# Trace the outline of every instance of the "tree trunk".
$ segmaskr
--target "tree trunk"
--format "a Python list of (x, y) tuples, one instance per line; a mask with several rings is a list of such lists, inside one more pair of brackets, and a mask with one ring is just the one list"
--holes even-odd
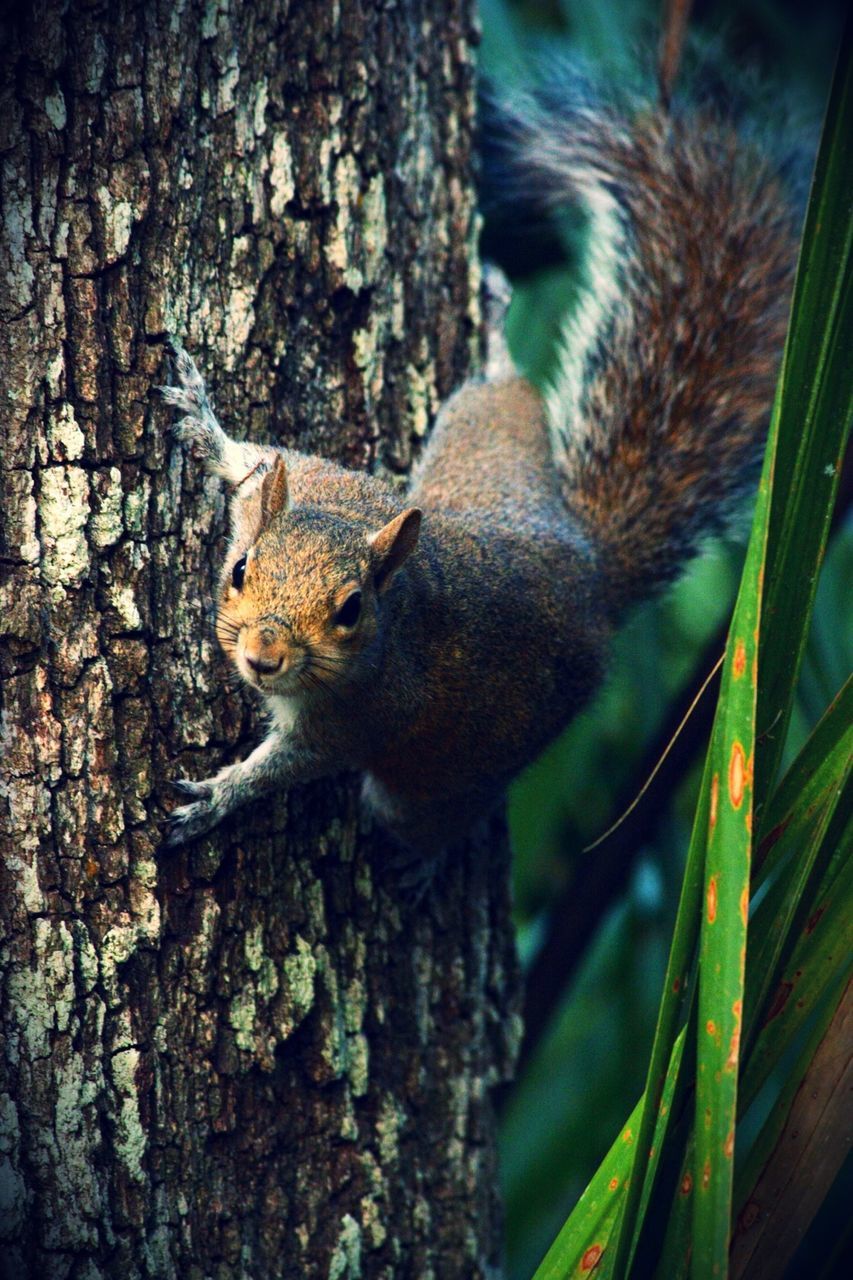
[(164, 378), (163, 335), (176, 331), (203, 367), (226, 429), (403, 477), (436, 407), (478, 360), (480, 336), (471, 163), (474, 29), (469, 0), (238, 2), (50, 0), (13, 9), (2, 33), (2, 198), (0, 395), (3, 399), (4, 841), (0, 888), (0, 1270), (9, 1277), (49, 1277), (478, 1277), (498, 1270), (500, 1226), (489, 1088), (510, 1071), (519, 1027), (502, 824), (456, 860), (429, 904), (407, 906), (381, 861), (382, 838), (359, 820), (356, 779), (329, 780), (260, 805), (188, 850), (165, 855), (158, 838), (175, 775), (203, 776), (248, 748), (254, 732), (251, 703), (227, 688), (227, 666), (213, 643), (208, 604), (225, 537), (223, 495), (171, 445), (150, 387)]

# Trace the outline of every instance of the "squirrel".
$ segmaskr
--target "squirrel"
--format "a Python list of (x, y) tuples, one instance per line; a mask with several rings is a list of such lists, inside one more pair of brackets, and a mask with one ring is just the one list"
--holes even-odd
[(741, 495), (756, 478), (784, 338), (796, 250), (794, 217), (775, 167), (714, 112), (697, 109), (683, 114), (640, 102), (626, 110), (569, 100), (556, 115), (552, 103), (516, 112), (508, 126), (523, 181), (547, 203), (582, 203), (589, 225), (587, 286), (564, 334), (559, 376), (544, 396), (513, 369), (505, 350), (443, 405), (404, 498), (380, 480), (296, 451), (235, 441), (220, 428), (192, 358), (172, 340), (177, 385), (158, 389), (185, 416), (172, 428), (178, 440), (231, 487), (231, 537), (219, 584), (216, 635), (241, 678), (264, 697), (271, 722), (266, 736), (250, 755), (208, 779), (175, 783), (186, 801), (170, 814), (166, 842), (174, 846), (208, 831), (232, 811), (272, 789), (344, 771), (362, 772), (364, 802), (413, 857), (430, 864), (493, 808), (510, 782), (568, 723), (602, 680), (610, 638), (628, 608), (669, 584), (709, 534), (721, 532)]

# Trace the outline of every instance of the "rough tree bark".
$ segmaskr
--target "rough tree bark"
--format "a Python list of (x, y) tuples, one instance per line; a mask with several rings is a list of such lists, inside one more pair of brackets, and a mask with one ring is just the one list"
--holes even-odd
[(6, 10), (0, 50), (2, 199), (0, 395), (2, 399), (3, 855), (0, 870), (0, 1271), (21, 1277), (475, 1277), (495, 1273), (501, 1249), (489, 1088), (510, 1070), (519, 1025), (501, 824), (453, 865), (435, 905), (406, 908), (381, 864), (381, 838), (359, 819), (354, 780), (332, 780), (279, 797), (190, 850), (166, 857), (157, 847), (172, 776), (202, 776), (252, 740), (251, 705), (227, 689), (206, 606), (223, 542), (223, 497), (171, 447), (149, 388), (164, 377), (163, 334), (175, 330), (201, 362), (227, 428), (403, 477), (436, 406), (479, 358), (479, 322), (471, 170), (474, 27), (469, 0), (238, 3), (234, 0), (44, 0)]

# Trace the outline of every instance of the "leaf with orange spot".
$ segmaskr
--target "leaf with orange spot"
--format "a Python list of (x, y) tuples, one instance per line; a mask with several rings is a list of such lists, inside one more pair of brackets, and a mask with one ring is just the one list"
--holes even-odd
[(602, 1245), (596, 1243), (589, 1247), (582, 1256), (580, 1269), (582, 1273), (589, 1273), (596, 1267), (601, 1258), (603, 1251)]
[[(805, 919), (802, 929), (792, 928), (794, 947), (786, 954), (783, 946), (781, 967), (772, 967), (767, 999), (763, 994), (767, 988), (766, 959), (777, 953), (780, 912), (770, 892), (758, 907), (752, 928), (759, 934), (759, 945), (749, 961), (745, 1032), (748, 1055), (743, 1071), (742, 1091), (746, 1102), (753, 1100), (802, 1027), (823, 1005), (827, 991), (849, 972), (853, 940), (853, 819), (838, 811), (835, 823), (829, 827), (824, 844), (833, 850), (831, 860), (799, 908)], [(804, 926), (822, 908), (811, 932)]]
[(747, 662), (746, 653), (746, 649), (743, 641), (739, 639), (736, 643), (735, 652), (732, 669), (733, 679), (740, 679), (743, 675), (746, 669)]
[(731, 804), (735, 809), (739, 809), (743, 801), (746, 782), (746, 763), (743, 748), (739, 742), (735, 742), (732, 747), (729, 765), (728, 778), (729, 796)]
[(734, 1002), (732, 1011), (735, 1019), (734, 1027), (731, 1038), (728, 1056), (725, 1065), (725, 1070), (732, 1071), (737, 1069), (741, 1032), (742, 1001), (739, 999)]
[[(779, 1006), (769, 1007), (774, 992), (786, 991), (785, 958), (797, 944), (797, 930), (806, 930), (832, 899), (824, 894), (831, 864), (850, 843), (841, 806), (844, 793), (849, 789), (853, 756), (853, 676), (840, 692), (798, 756), (768, 807), (761, 828), (769, 833), (759, 846), (767, 850), (757, 883), (761, 886), (771, 874), (775, 876), (757, 911), (754, 926), (758, 934), (748, 956), (747, 1042), (754, 1041), (760, 1022), (775, 1018)], [(845, 954), (843, 947), (827, 959), (831, 974)]]
[[(601, 1247), (600, 1264), (595, 1270), (596, 1275), (612, 1275), (614, 1252), (611, 1246), (613, 1232), (617, 1228), (630, 1186), (636, 1147), (635, 1137), (642, 1107), (641, 1099), (617, 1136), (604, 1160), (567, 1220), (535, 1273), (534, 1280), (563, 1280), (570, 1275), (583, 1274), (580, 1269), (593, 1241)], [(659, 1117), (654, 1129), (653, 1154), (649, 1157), (654, 1168), (659, 1158), (657, 1152), (664, 1139), (667, 1124), (666, 1113), (670, 1110), (676, 1086), (686, 1036), (682, 1030), (676, 1040), (663, 1086), (664, 1114)]]
[(743, 886), (749, 882), (752, 848), (751, 825), (743, 820), (752, 810), (752, 790), (748, 783), (749, 761), (754, 751), (756, 695), (755, 683), (741, 679), (756, 651), (755, 637), (761, 608), (759, 580), (766, 546), (773, 460), (772, 437), (765, 460), (753, 529), (729, 636), (743, 637), (728, 647), (706, 770), (726, 779), (726, 803), (718, 804), (714, 839), (708, 839), (705, 855), (706, 907), (701, 924), (699, 974), (699, 1023), (715, 1033), (700, 1037), (697, 1046), (695, 1120), (696, 1166), (702, 1170), (699, 1192), (693, 1201), (693, 1265), (702, 1275), (725, 1272), (732, 1191), (732, 1162), (719, 1162), (718, 1154), (737, 1119), (737, 1047), (732, 1061), (731, 1044), (724, 1033), (733, 1004), (742, 1000), (748, 917), (744, 916), (741, 901)]
[(719, 773), (714, 772), (711, 787), (710, 809), (709, 822), (709, 833), (712, 833), (716, 825), (718, 808), (719, 792)]
[(745, 927), (747, 927), (749, 911), (749, 886), (747, 883), (742, 890), (740, 900), (740, 912), (742, 921)]

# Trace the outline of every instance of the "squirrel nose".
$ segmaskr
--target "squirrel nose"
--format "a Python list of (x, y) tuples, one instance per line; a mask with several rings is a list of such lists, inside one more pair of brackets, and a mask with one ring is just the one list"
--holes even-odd
[(246, 663), (255, 671), (260, 674), (272, 674), (279, 670), (282, 664), (282, 660), (281, 656), (274, 658), (264, 658), (260, 656), (254, 657), (246, 653)]

